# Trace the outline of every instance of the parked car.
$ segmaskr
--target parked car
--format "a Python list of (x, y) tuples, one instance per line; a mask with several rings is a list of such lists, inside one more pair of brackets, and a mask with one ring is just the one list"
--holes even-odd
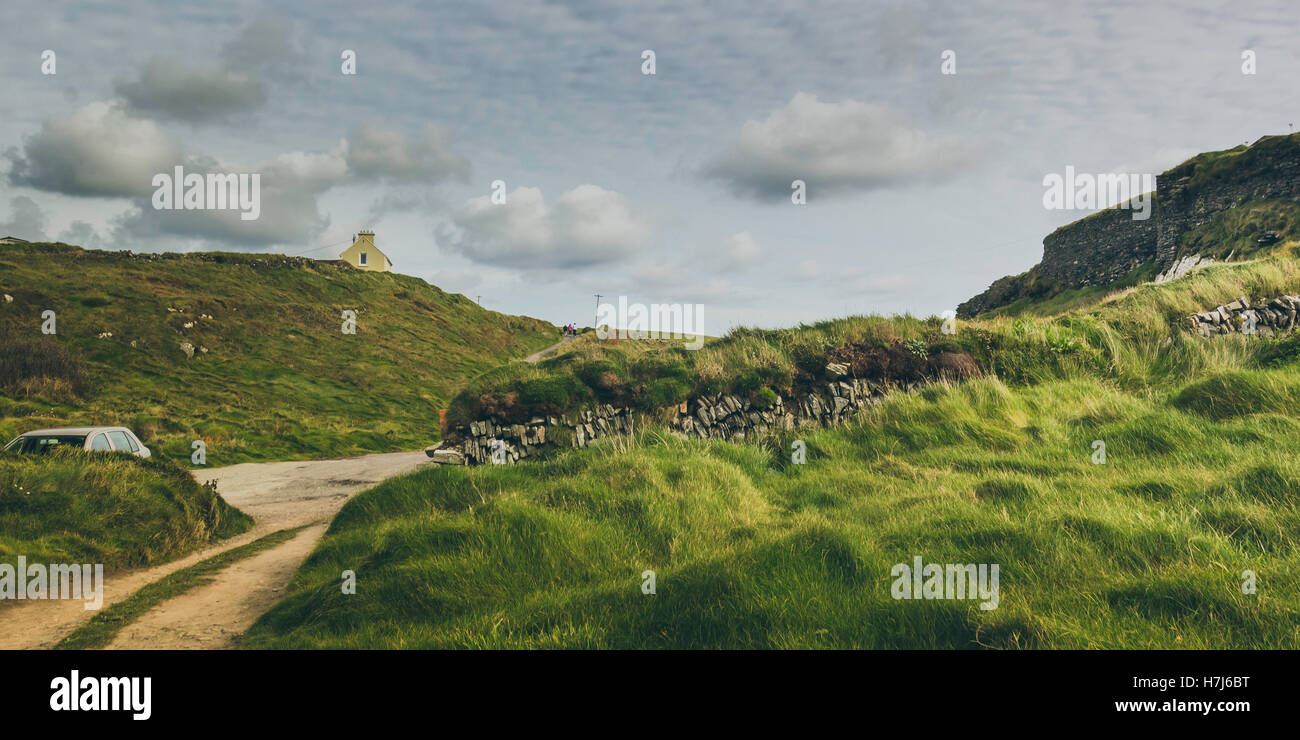
[(64, 445), (87, 450), (124, 452), (144, 458), (151, 458), (151, 452), (128, 428), (116, 426), (107, 427), (86, 427), (43, 429), (24, 433), (6, 445), (5, 450), (13, 452), (42, 454), (56, 446)]

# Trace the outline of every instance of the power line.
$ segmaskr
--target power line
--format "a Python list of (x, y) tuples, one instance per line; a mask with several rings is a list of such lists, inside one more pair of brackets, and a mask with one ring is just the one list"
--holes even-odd
[(326, 249), (333, 248), (341, 245), (353, 243), (351, 240), (345, 240), (340, 242), (329, 244), (299, 252), (290, 254), (286, 253), (286, 256), (301, 256)]

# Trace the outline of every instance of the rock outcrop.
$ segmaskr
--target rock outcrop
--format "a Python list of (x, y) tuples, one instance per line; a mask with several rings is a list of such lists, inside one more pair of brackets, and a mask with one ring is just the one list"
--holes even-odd
[[(999, 278), (989, 289), (956, 307), (958, 317), (967, 318), (1006, 305), (1025, 294), (1026, 283), (1048, 284), (1054, 291), (1110, 284), (1150, 260), (1167, 280), (1184, 258), (1178, 253), (1181, 235), (1209, 222), (1215, 215), (1253, 201), (1280, 200), (1300, 202), (1300, 134), (1261, 137), (1254, 145), (1196, 157), (1158, 176), (1150, 219), (1133, 220), (1134, 211), (1114, 206), (1059, 228), (1044, 239), (1042, 261), (1024, 275)], [(1268, 232), (1257, 243), (1266, 246)]]

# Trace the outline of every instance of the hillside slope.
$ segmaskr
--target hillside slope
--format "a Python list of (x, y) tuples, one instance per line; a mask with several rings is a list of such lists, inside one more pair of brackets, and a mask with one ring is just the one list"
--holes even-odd
[[(251, 460), (336, 456), (422, 447), (438, 437), (439, 415), (460, 384), (486, 370), (554, 343), (558, 332), (545, 321), (487, 311), (462, 296), (445, 293), (417, 278), (281, 256), (214, 253), (145, 255), (85, 250), (68, 245), (38, 244), (0, 246), (0, 291), (13, 298), (0, 304), (0, 436), (7, 438), (29, 428), (75, 424), (119, 424), (133, 427), (157, 453), (188, 463), (192, 440), (205, 440), (208, 466)], [(42, 335), (42, 314), (54, 310), (57, 334)], [(343, 333), (345, 310), (356, 311), (356, 334)]]
[[(1230, 335), (1205, 339), (1180, 327), (1188, 314), (1239, 295), (1260, 297), (1300, 293), (1300, 261), (1276, 254), (1240, 264), (1216, 265), (1167, 284), (1148, 284), (1054, 316), (961, 321), (948, 341), (972, 350), (987, 376), (893, 395), (842, 427), (781, 432), (759, 444), (677, 438), (662, 429), (644, 429), (633, 439), (613, 437), (522, 465), (442, 466), (390, 480), (350, 501), (291, 584), (285, 599), (252, 627), (245, 648), (1299, 648), (1300, 642), (1300, 429), (1300, 340)], [(684, 382), (747, 387), (751, 371), (796, 372), (809, 351), (873, 341), (927, 342), (936, 320), (857, 317), (779, 332), (739, 330), (685, 359), (673, 348), (645, 345), (617, 365), (619, 349), (574, 348), (575, 357), (512, 370), (479, 391), (519, 383), (580, 390), (584, 362), (604, 362), (608, 390), (650, 382), (637, 373), (653, 365)], [(997, 564), (1001, 596), (992, 610), (973, 599), (900, 600), (892, 597), (895, 567), (919, 557), (929, 564)], [(353, 596), (339, 593), (338, 572), (353, 568), (366, 585)], [(806, 444), (806, 463), (791, 459), (796, 439)], [(642, 591), (646, 570), (655, 572), (655, 594)]]
[(1251, 258), (1274, 250), (1276, 245), (1300, 240), (1300, 137), (1300, 133), (1282, 136), (1264, 136), (1250, 146), (1242, 145), (1223, 151), (1202, 153), (1157, 176), (1150, 218), (1134, 220), (1132, 211), (1122, 207), (1103, 209), (1058, 229), (1044, 238), (1042, 261), (1022, 274), (998, 278), (990, 287), (957, 307), (957, 315), (965, 319), (992, 312), (1014, 315), (1026, 311), (1054, 310), (1095, 300), (1111, 290), (1173, 275), (1206, 259), (1218, 262)]

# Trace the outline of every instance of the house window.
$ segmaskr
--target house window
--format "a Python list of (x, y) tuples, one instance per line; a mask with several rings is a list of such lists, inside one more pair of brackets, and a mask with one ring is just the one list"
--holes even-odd
[(367, 253), (361, 251), (359, 258), (359, 262), (362, 266), (367, 264)]

